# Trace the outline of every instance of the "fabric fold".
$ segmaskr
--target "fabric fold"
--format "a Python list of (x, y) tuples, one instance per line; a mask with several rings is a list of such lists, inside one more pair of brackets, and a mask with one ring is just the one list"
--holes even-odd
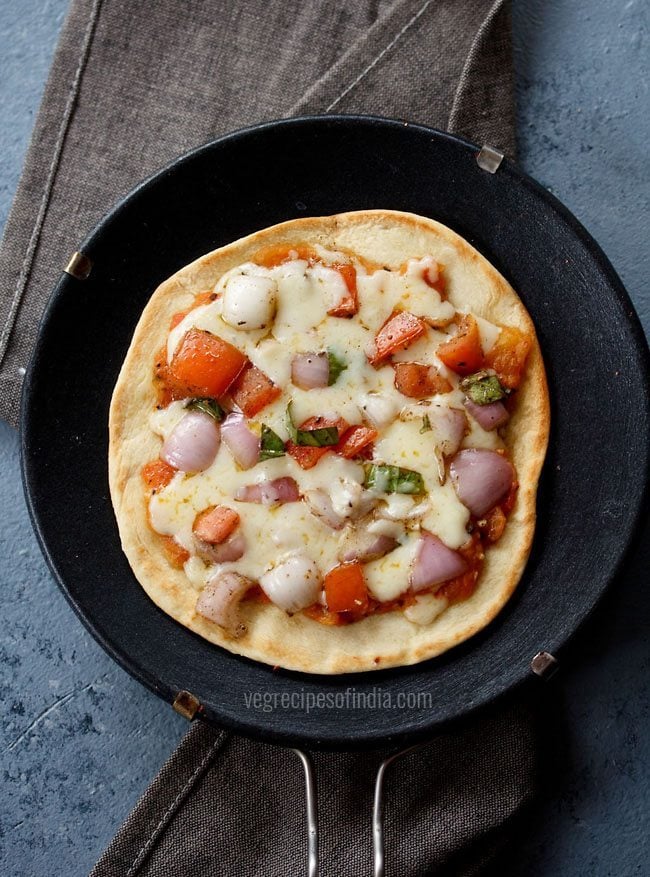
[(102, 215), (138, 182), (188, 150), (239, 127), (290, 115), (326, 112), (381, 115), (447, 128), (453, 104), (452, 130), (471, 139), (486, 140), (512, 155), (512, 78), (509, 21), (502, 0), (347, 0), (336, 4), (272, 3), (248, 0), (235, 4), (197, 0), (185, 6), (166, 0), (145, 7), (134, 0), (73, 0), (61, 35), (24, 168), (0, 250), (0, 415), (16, 425), (22, 382), (46, 302), (67, 261)]
[[(290, 873), (307, 873), (307, 833), (304, 780), (300, 763), (294, 751), (225, 734), (199, 722), (193, 725), (91, 872), (91, 877), (211, 877), (215, 874), (283, 877)], [(384, 820), (387, 876), (416, 877), (434, 874), (481, 875), (502, 849), (534, 798), (540, 782), (539, 705), (526, 697), (487, 711), (462, 728), (442, 733), (393, 764), (386, 774)], [(389, 751), (346, 753), (313, 752), (319, 810), (320, 850), (320, 877), (371, 877), (373, 860), (371, 816), (376, 772)]]

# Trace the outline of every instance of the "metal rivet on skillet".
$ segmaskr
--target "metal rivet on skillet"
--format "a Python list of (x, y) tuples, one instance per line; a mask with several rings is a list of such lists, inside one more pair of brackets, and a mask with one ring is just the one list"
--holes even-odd
[(191, 721), (202, 707), (197, 697), (190, 692), (185, 690), (180, 690), (176, 696), (172, 704), (174, 710), (187, 719)]
[(537, 675), (546, 679), (550, 678), (557, 670), (559, 666), (557, 659), (551, 654), (545, 651), (541, 651), (534, 656), (531, 662), (531, 671)]
[(64, 269), (66, 273), (79, 280), (86, 280), (89, 276), (93, 267), (93, 263), (89, 257), (77, 250), (72, 256)]
[(476, 160), (478, 165), (481, 169), (493, 174), (497, 171), (504, 157), (504, 154), (493, 147), (486, 145), (484, 145), (476, 156)]

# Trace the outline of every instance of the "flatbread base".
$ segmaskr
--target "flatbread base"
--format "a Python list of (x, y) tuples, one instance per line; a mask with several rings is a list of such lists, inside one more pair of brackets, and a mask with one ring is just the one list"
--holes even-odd
[[(530, 317), (513, 289), (485, 258), (453, 231), (437, 222), (411, 214), (384, 209), (289, 221), (263, 230), (216, 250), (187, 265), (158, 287), (142, 314), (117, 382), (110, 407), (109, 484), (123, 548), (136, 577), (152, 600), (168, 615), (216, 645), (258, 661), (298, 671), (323, 674), (355, 672), (413, 664), (441, 654), (484, 628), (508, 601), (523, 573), (533, 539), (537, 485), (547, 446), (550, 420), (548, 393), (541, 352)], [(218, 626), (197, 615), (194, 609), (198, 593), (182, 571), (170, 567), (158, 536), (147, 521), (148, 494), (141, 477), (142, 465), (158, 456), (162, 441), (149, 428), (149, 415), (157, 402), (153, 374), (154, 357), (166, 340), (171, 316), (192, 306), (194, 295), (212, 287), (224, 272), (247, 260), (263, 246), (307, 242), (333, 250), (348, 249), (371, 262), (398, 267), (408, 259), (432, 255), (445, 266), (448, 299), (460, 310), (468, 310), (492, 322), (516, 326), (536, 338), (505, 436), (521, 484), (502, 539), (486, 551), (485, 563), (476, 592), (468, 599), (451, 606), (429, 625), (420, 627), (408, 621), (400, 610), (374, 615), (356, 623), (337, 627), (322, 625), (299, 613), (291, 617), (273, 605), (246, 601), (241, 612), (248, 629), (243, 638), (231, 638)]]

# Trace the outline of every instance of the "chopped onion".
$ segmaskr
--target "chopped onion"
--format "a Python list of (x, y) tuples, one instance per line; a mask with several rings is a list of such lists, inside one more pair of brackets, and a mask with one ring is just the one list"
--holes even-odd
[(370, 392), (360, 397), (360, 406), (366, 417), (374, 427), (381, 429), (391, 423), (399, 410), (399, 403), (392, 397), (373, 392)]
[(253, 502), (267, 505), (278, 504), (297, 501), (301, 496), (296, 481), (292, 478), (287, 476), (269, 481), (263, 481), (256, 484), (244, 486), (238, 489), (235, 494), (235, 499), (244, 502)]
[(177, 424), (164, 443), (161, 452), (161, 458), (170, 465), (179, 470), (186, 472), (195, 472), (202, 471), (209, 467), (215, 458), (220, 446), (220, 434), (219, 427), (211, 416), (199, 411), (189, 411)]
[(330, 369), (328, 353), (307, 353), (294, 356), (291, 365), (291, 374), (292, 382), (299, 388), (306, 390), (328, 386)]
[(307, 490), (304, 495), (304, 499), (312, 513), (330, 527), (335, 530), (340, 530), (344, 524), (344, 519), (335, 512), (330, 498), (324, 490), (320, 489)]
[(453, 455), (459, 448), (465, 434), (467, 426), (467, 418), (465, 412), (459, 409), (441, 407), (430, 410), (429, 416), (435, 435), (436, 444), (445, 456)]
[(198, 598), (195, 609), (198, 614), (222, 627), (233, 636), (239, 636), (243, 634), (246, 628), (241, 622), (239, 615), (239, 604), (249, 589), (254, 583), (249, 579), (237, 573), (231, 572), (218, 572), (209, 579), (205, 587)]
[(397, 547), (399, 543), (394, 537), (381, 533), (377, 534), (358, 527), (350, 528), (345, 535), (338, 556), (341, 561), (346, 562), (356, 561), (361, 562), (368, 562), (384, 556)]
[(479, 405), (467, 397), (464, 404), (469, 413), (478, 423), (484, 430), (491, 431), (504, 424), (509, 418), (509, 414), (502, 402), (497, 401), (483, 405)]
[(454, 408), (434, 402), (422, 402), (405, 406), (399, 414), (400, 420), (422, 422), (424, 417), (428, 419), (432, 440), (441, 453), (447, 456), (453, 455), (459, 448), (467, 429), (467, 417), (465, 411), (459, 408)]
[(368, 524), (368, 532), (374, 535), (383, 535), (391, 537), (398, 541), (404, 537), (405, 533), (405, 527), (403, 521), (392, 521), (378, 517)]
[(232, 562), (240, 559), (246, 551), (246, 542), (242, 533), (236, 532), (223, 542), (219, 544), (214, 544), (208, 543), (194, 536), (194, 543), (197, 555), (202, 559), (209, 563), (223, 563)]
[(431, 415), (436, 443), (434, 453), (437, 462), (440, 484), (444, 484), (446, 480), (446, 458), (455, 454), (458, 450), (464, 437), (468, 425), (466, 413), (460, 409), (446, 408), (439, 408)]
[(318, 601), (321, 589), (321, 580), (317, 566), (313, 560), (304, 554), (296, 553), (260, 577), (259, 584), (264, 592), (274, 604), (290, 613), (296, 612)]
[(433, 585), (441, 583), (460, 575), (467, 569), (467, 563), (461, 555), (447, 546), (436, 536), (426, 531), (422, 531), (410, 577), (410, 584), (413, 591), (423, 590)]
[(238, 412), (231, 412), (221, 424), (222, 437), (239, 467), (243, 469), (249, 469), (259, 461), (260, 449), (260, 439), (247, 427), (244, 415)]
[(357, 519), (368, 513), (377, 504), (377, 497), (373, 492), (365, 490), (359, 482), (347, 477), (338, 477), (326, 486), (334, 513), (343, 519)]
[(457, 454), (450, 466), (450, 475), (460, 501), (476, 516), (480, 517), (496, 505), (510, 491), (514, 478), (514, 471), (510, 462), (501, 455), (491, 450), (479, 449), (466, 449)]
[(387, 518), (391, 520), (404, 520), (410, 518), (413, 509), (416, 505), (416, 501), (412, 496), (400, 494), (393, 494), (387, 496), (377, 512), (380, 517)]

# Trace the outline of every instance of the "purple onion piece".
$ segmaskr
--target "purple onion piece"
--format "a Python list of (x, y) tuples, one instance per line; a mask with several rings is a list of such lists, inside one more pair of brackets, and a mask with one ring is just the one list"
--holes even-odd
[(480, 517), (495, 506), (510, 491), (514, 478), (514, 470), (510, 462), (501, 455), (493, 451), (484, 449), (465, 449), (456, 455), (450, 464), (450, 475), (458, 496), (461, 501), (475, 517)]
[(491, 431), (504, 424), (509, 418), (509, 414), (502, 402), (498, 401), (482, 405), (477, 404), (471, 399), (467, 398), (464, 403), (466, 408), (469, 413), (478, 423), (484, 430)]
[(300, 497), (298, 486), (293, 478), (287, 476), (269, 481), (263, 481), (256, 484), (244, 486), (238, 489), (234, 498), (239, 501), (260, 503), (266, 505), (279, 504), (297, 501)]
[(293, 384), (302, 389), (306, 390), (328, 386), (330, 369), (328, 353), (306, 353), (294, 356), (291, 365), (291, 376)]
[(447, 546), (436, 536), (426, 531), (422, 531), (410, 577), (411, 588), (416, 592), (459, 576), (467, 570), (467, 563), (461, 555)]
[(246, 424), (244, 415), (238, 412), (231, 412), (221, 424), (221, 432), (222, 438), (240, 468), (249, 469), (259, 461), (260, 447), (260, 438), (251, 431)]
[(164, 442), (161, 452), (161, 458), (170, 465), (179, 470), (186, 472), (196, 472), (205, 470), (209, 467), (215, 458), (220, 446), (220, 434), (218, 425), (212, 417), (199, 411), (189, 411), (179, 422)]

